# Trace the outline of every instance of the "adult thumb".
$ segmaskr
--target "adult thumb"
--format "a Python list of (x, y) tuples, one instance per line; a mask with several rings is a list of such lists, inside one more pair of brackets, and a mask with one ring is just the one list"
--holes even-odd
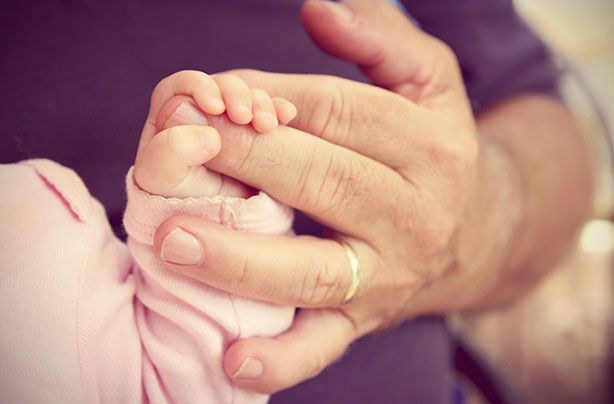
[(395, 6), (386, 0), (348, 0), (340, 3), (324, 0), (309, 0), (304, 3), (301, 14), (304, 27), (317, 45), (331, 55), (357, 64), (371, 80), (374, 84), (396, 91), (400, 85), (419, 87), (435, 84), (445, 86), (451, 84), (458, 74), (453, 54), (445, 44), (414, 26), (408, 17)]

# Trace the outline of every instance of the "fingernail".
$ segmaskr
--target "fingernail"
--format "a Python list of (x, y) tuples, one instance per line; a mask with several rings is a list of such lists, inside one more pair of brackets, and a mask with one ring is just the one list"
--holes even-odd
[(187, 124), (207, 126), (208, 122), (206, 116), (203, 112), (196, 108), (189, 102), (182, 102), (177, 108), (171, 116), (168, 122), (172, 121), (176, 124), (183, 125)]
[(255, 114), (258, 116), (258, 121), (266, 127), (269, 128), (275, 128), (278, 124), (278, 122), (275, 115), (267, 111), (260, 111)]
[(345, 21), (349, 21), (353, 19), (353, 14), (349, 8), (339, 3), (330, 1), (325, 2), (331, 11), (340, 19)]
[(226, 105), (224, 101), (221, 97), (217, 96), (210, 96), (209, 99), (209, 107), (216, 111), (217, 112), (222, 113), (226, 110)]
[(246, 116), (252, 118), (252, 110), (247, 103), (242, 102), (237, 105), (237, 109), (241, 112), (240, 113)]
[(256, 379), (262, 376), (264, 368), (262, 361), (252, 357), (246, 357), (243, 361), (239, 368), (233, 375), (233, 379)]
[(199, 241), (191, 234), (180, 228), (176, 228), (169, 233), (163, 241), (161, 248), (161, 258), (165, 261), (169, 263), (181, 265), (196, 265), (202, 262), (203, 258), (203, 250)]

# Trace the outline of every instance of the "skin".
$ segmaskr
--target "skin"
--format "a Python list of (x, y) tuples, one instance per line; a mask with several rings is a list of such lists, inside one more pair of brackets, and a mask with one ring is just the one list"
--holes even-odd
[[(246, 198), (253, 194), (253, 190), (232, 178), (208, 169), (203, 164), (219, 153), (221, 142), (219, 134), (208, 122), (207, 113), (211, 116), (220, 115), (225, 112), (229, 121), (238, 125), (251, 124), (255, 132), (262, 133), (276, 129), (279, 123), (286, 124), (296, 116), (296, 106), (282, 98), (272, 98), (264, 90), (249, 88), (241, 78), (231, 74), (219, 74), (211, 76), (199, 71), (183, 71), (172, 75), (161, 81), (154, 90), (151, 99), (151, 108), (139, 144), (134, 173), (135, 180), (139, 187), (151, 194), (182, 198), (221, 195)], [(177, 126), (185, 126), (178, 130)]]
[[(204, 251), (204, 259), (191, 265), (166, 264), (169, 269), (235, 294), (303, 308), (289, 331), (275, 338), (252, 338), (235, 342), (226, 352), (224, 366), (229, 377), (245, 388), (266, 393), (279, 391), (312, 377), (341, 356), (355, 339), (422, 314), (482, 309), (506, 303), (528, 291), (553, 266), (572, 242), (576, 231), (589, 212), (591, 189), (590, 167), (583, 142), (565, 108), (558, 101), (532, 93), (509, 98), (475, 118), (471, 112), (454, 55), (445, 45), (418, 30), (385, 2), (362, 0), (346, 1), (343, 6), (312, 0), (305, 4), (302, 15), (305, 28), (325, 51), (358, 64), (376, 87), (327, 76), (273, 74), (253, 71), (233, 72), (251, 86), (295, 103), (299, 115), (291, 124), (260, 135), (235, 126), (222, 116), (211, 117), (210, 123), (219, 133), (224, 147), (206, 164), (209, 168), (263, 190), (279, 200), (307, 213), (330, 228), (329, 239), (302, 236), (290, 238), (240, 233), (192, 217), (174, 216), (161, 225), (155, 236), (155, 249), (164, 261), (166, 236), (178, 226), (194, 236)], [(363, 280), (357, 296), (349, 304), (342, 301), (352, 279), (345, 250), (331, 238), (343, 238), (359, 256)], [(338, 11), (344, 6), (351, 14)]]

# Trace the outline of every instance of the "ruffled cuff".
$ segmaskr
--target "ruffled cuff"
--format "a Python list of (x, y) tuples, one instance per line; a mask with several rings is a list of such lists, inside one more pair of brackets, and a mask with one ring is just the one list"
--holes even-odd
[(169, 198), (150, 194), (139, 188), (135, 182), (133, 175), (134, 167), (130, 167), (126, 180), (128, 202), (123, 220), (124, 226), (129, 236), (142, 243), (152, 245), (155, 232), (161, 223), (169, 217), (179, 215), (190, 215), (223, 225), (236, 230), (266, 234), (285, 234), (290, 230), (293, 219), (293, 209), (275, 200), (262, 191), (258, 194), (247, 199), (235, 197), (221, 196), (190, 198)]

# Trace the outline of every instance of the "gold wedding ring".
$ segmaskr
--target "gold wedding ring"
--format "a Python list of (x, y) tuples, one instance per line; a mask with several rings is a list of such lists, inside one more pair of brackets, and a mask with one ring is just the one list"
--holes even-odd
[(352, 278), (350, 286), (344, 298), (343, 304), (347, 303), (353, 299), (357, 292), (359, 288), (361, 281), (361, 275), (359, 265), (359, 260), (357, 255), (353, 248), (346, 242), (338, 239), (334, 241), (337, 241), (345, 250), (350, 264), (350, 268), (352, 273)]

